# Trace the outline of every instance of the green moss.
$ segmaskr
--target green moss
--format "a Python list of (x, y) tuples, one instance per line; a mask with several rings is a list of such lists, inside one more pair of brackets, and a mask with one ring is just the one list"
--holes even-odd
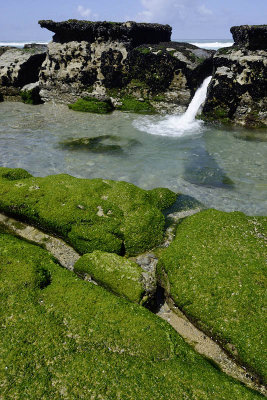
[(10, 181), (23, 179), (32, 177), (32, 175), (30, 174), (25, 170), (21, 168), (12, 168), (0, 167), (0, 179)]
[(20, 91), (20, 95), (23, 102), (27, 104), (36, 104), (36, 100), (32, 90), (26, 90), (24, 91)]
[(13, 176), (17, 177), (23, 175), (24, 179), (12, 181), (6, 179), (5, 175), (12, 176), (11, 169), (0, 168), (0, 176), (5, 178), (0, 180), (0, 210), (63, 237), (67, 241), (81, 253), (86, 253), (99, 250), (121, 254), (125, 251), (129, 255), (137, 254), (158, 245), (163, 240), (164, 224), (164, 217), (160, 210), (164, 204), (168, 204), (177, 197), (165, 188), (158, 191), (145, 191), (129, 183), (104, 180), (100, 179), (79, 179), (66, 175), (54, 175), (43, 178), (26, 177), (28, 172), (21, 170), (14, 170)]
[(144, 287), (142, 283), (142, 270), (140, 266), (132, 261), (126, 259), (117, 255), (99, 251), (94, 251), (93, 253), (84, 255), (78, 260), (74, 266), (74, 271), (79, 274), (88, 274), (97, 282), (102, 286), (115, 293), (137, 303), (141, 303), (144, 295)]
[(160, 94), (155, 96), (152, 98), (152, 102), (153, 101), (159, 102), (166, 101), (166, 98), (164, 94)]
[[(203, 113), (199, 115), (199, 119), (209, 122), (217, 121), (223, 124), (229, 124), (231, 121), (228, 115), (229, 112), (228, 109), (218, 105), (219, 106), (214, 107), (211, 111), (204, 113), (206, 114)], [(216, 103), (216, 98), (215, 101)]]
[(155, 110), (148, 100), (143, 100), (145, 101), (140, 101), (133, 97), (129, 96), (124, 96), (121, 100), (121, 105), (117, 107), (118, 110), (131, 112), (143, 114), (151, 114), (155, 113)]
[(145, 55), (148, 54), (152, 53), (151, 52), (151, 50), (147, 47), (138, 47), (136, 50), (141, 53)]
[(264, 300), (266, 285), (266, 248), (263, 240), (266, 235), (266, 217), (248, 217), (239, 212), (227, 213), (214, 210), (207, 210), (199, 213), (182, 221), (178, 227), (175, 240), (164, 253), (159, 264), (159, 274), (166, 284), (165, 270), (170, 286), (170, 295), (178, 306), (205, 331), (221, 342), (225, 349), (240, 361), (243, 365), (247, 365), (259, 375), (266, 376), (266, 361), (262, 353), (265, 321)]
[(69, 108), (75, 111), (88, 112), (101, 114), (105, 114), (111, 112), (113, 109), (112, 105), (109, 102), (97, 100), (96, 98), (84, 97), (86, 98), (78, 99), (75, 103), (67, 105)]
[(73, 399), (105, 399), (114, 400), (121, 399), (134, 400), (138, 399), (169, 400), (185, 399), (218, 400), (253, 400), (261, 397), (216, 370), (204, 359), (195, 353), (169, 325), (142, 307), (117, 296), (94, 284), (80, 280), (74, 274), (57, 266), (47, 252), (42, 249), (7, 235), (0, 235), (0, 294), (1, 302), (0, 315), (2, 328), (0, 338), (0, 352), (1, 396), (6, 399), (42, 399), (46, 400), (66, 398)]
[(167, 188), (155, 188), (148, 191), (151, 195), (152, 201), (154, 202), (155, 206), (162, 210), (169, 208), (172, 204), (174, 204), (177, 199), (178, 195)]

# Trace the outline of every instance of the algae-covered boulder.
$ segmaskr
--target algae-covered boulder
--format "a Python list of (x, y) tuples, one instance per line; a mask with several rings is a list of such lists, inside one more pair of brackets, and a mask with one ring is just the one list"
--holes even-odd
[(97, 282), (109, 290), (134, 302), (141, 303), (146, 300), (145, 296), (147, 295), (143, 275), (142, 276), (143, 270), (139, 265), (132, 261), (115, 254), (108, 253), (100, 251), (95, 251), (92, 253), (83, 255), (74, 265), (74, 271), (78, 274), (85, 275), (89, 275)]
[(5, 399), (98, 399), (111, 400), (124, 399), (133, 400), (140, 399), (167, 400), (187, 399), (208, 400), (212, 399), (221, 400), (249, 400), (261, 398), (259, 394), (252, 392), (220, 372), (199, 355), (195, 353), (169, 325), (143, 307), (116, 296), (99, 286), (81, 280), (72, 273), (55, 264), (51, 256), (41, 248), (5, 234), (0, 234), (0, 294), (1, 298), (0, 317), (1, 321), (0, 354), (1, 397)]
[(203, 330), (221, 343), (223, 347), (243, 364), (247, 366), (258, 375), (266, 378), (266, 359), (263, 355), (266, 315), (265, 309), (266, 305), (265, 297), (266, 291), (266, 217), (248, 217), (239, 212), (227, 213), (214, 210), (206, 210), (184, 220), (179, 224), (174, 242), (164, 251), (158, 267), (158, 274), (169, 295), (174, 301), (177, 306)]
[[(79, 253), (87, 253), (97, 250), (122, 254), (134, 255), (159, 245), (163, 238), (164, 226), (164, 217), (161, 211), (163, 198), (165, 208), (175, 202), (177, 195), (167, 189), (160, 189), (156, 191), (146, 191), (126, 182), (120, 182), (98, 179), (80, 179), (65, 175), (54, 175), (43, 178), (28, 177), (27, 172), (22, 170), (2, 168), (0, 170), (0, 210), (6, 213), (56, 234), (62, 237), (74, 247)], [(17, 180), (13, 179), (17, 176)]]
[(92, 97), (86, 97), (78, 99), (75, 103), (67, 105), (69, 108), (75, 111), (88, 112), (101, 114), (105, 114), (110, 112), (114, 109), (113, 108), (110, 102), (106, 101), (102, 101)]

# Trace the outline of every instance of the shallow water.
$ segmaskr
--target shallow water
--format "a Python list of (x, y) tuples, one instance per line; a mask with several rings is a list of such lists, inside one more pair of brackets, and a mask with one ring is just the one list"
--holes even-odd
[[(267, 144), (264, 140), (267, 136), (267, 132), (257, 131), (253, 133), (244, 129), (228, 129), (209, 126), (199, 122), (192, 129), (181, 134), (177, 130), (177, 135), (165, 136), (148, 133), (146, 129), (167, 119), (166, 117), (156, 116), (145, 117), (127, 113), (115, 112), (109, 115), (98, 115), (75, 112), (62, 105), (49, 104), (34, 106), (18, 103), (2, 102), (0, 106), (0, 132), (1, 166), (24, 168), (36, 176), (60, 173), (67, 173), (77, 177), (90, 178), (102, 178), (129, 181), (143, 188), (164, 187), (193, 196), (206, 206), (228, 211), (239, 210), (251, 215), (266, 215), (267, 210), (266, 193), (267, 164), (266, 160)], [(62, 142), (72, 139), (101, 136), (106, 135), (103, 140), (104, 148), (93, 149), (63, 146)], [(112, 151), (112, 144), (121, 145), (121, 151)]]

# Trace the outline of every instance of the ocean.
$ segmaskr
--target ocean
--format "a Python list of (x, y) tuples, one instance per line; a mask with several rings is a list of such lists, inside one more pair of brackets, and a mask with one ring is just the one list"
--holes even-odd
[[(233, 40), (229, 39), (172, 39), (173, 41), (182, 42), (187, 42), (201, 48), (216, 50), (220, 48), (227, 47), (233, 45)], [(0, 41), (0, 46), (12, 46), (20, 48), (23, 48), (25, 44), (34, 43), (42, 44), (46, 44), (50, 41), (41, 41), (37, 40), (33, 41), (19, 41), (15, 40), (13, 41)]]

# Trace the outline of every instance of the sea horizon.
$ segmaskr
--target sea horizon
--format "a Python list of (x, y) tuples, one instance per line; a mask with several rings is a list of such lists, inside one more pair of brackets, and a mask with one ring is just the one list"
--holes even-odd
[[(173, 37), (172, 41), (177, 42), (184, 42), (192, 44), (198, 47), (207, 49), (216, 50), (224, 47), (228, 47), (232, 46), (234, 42), (233, 40), (228, 38), (220, 39), (216, 38), (212, 39), (203, 39), (195, 38), (191, 39), (185, 38), (178, 39)], [(20, 48), (23, 48), (25, 44), (34, 44), (32, 43), (40, 44), (48, 44), (53, 39), (47, 40), (39, 40), (35, 39), (37, 40), (17, 40), (1, 41), (0, 39), (0, 46), (8, 46)]]

